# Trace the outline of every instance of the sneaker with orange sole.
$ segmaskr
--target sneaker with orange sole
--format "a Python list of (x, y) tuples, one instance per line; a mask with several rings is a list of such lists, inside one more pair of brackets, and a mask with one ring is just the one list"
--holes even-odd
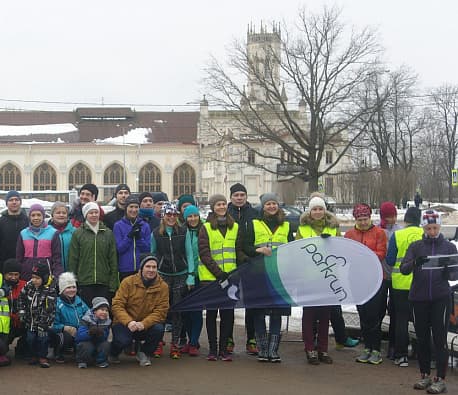
[(163, 347), (165, 344), (165, 342), (161, 341), (160, 341), (156, 349), (153, 353), (153, 357), (156, 358), (160, 358), (162, 356), (163, 352)]
[(178, 346), (177, 345), (172, 343), (171, 345), (170, 352), (170, 358), (175, 359), (179, 359), (181, 356), (180, 350)]

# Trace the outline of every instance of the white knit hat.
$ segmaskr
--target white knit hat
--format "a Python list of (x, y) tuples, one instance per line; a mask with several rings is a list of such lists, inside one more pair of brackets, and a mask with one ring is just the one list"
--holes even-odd
[(86, 218), (86, 217), (89, 211), (94, 209), (98, 211), (100, 214), (100, 209), (97, 203), (93, 202), (89, 202), (85, 204), (82, 209), (82, 213), (85, 220)]
[(311, 199), (310, 200), (308, 205), (309, 209), (311, 209), (315, 207), (322, 207), (325, 211), (326, 209), (326, 205), (325, 201), (321, 197), (315, 196)]
[(59, 292), (61, 293), (67, 288), (71, 286), (77, 286), (76, 281), (75, 275), (71, 272), (63, 272), (59, 277), (58, 282), (59, 288)]

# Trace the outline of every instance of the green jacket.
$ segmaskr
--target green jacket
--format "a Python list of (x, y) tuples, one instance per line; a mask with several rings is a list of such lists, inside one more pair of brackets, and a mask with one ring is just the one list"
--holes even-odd
[(98, 232), (96, 235), (85, 223), (74, 232), (71, 241), (69, 255), (68, 270), (74, 273), (77, 277), (79, 285), (93, 285), (97, 284), (102, 285), (109, 286), (110, 291), (115, 292), (118, 286), (118, 278), (117, 255), (115, 240), (114, 236), (111, 230), (102, 223), (100, 223)]

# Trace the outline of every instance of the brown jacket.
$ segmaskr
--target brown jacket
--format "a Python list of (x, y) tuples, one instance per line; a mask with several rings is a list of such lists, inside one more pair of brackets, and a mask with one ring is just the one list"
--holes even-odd
[(156, 281), (152, 286), (145, 288), (139, 273), (124, 279), (121, 283), (112, 302), (113, 324), (119, 323), (125, 325), (132, 321), (141, 321), (146, 330), (156, 324), (165, 322), (169, 306), (169, 293), (168, 286), (158, 274)]

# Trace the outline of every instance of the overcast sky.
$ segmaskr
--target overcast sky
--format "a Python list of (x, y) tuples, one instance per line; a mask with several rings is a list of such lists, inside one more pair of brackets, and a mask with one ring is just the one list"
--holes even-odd
[(260, 22), (278, 21), (291, 23), (296, 19), (298, 9), (303, 6), (316, 11), (324, 3), (341, 5), (343, 20), (358, 27), (370, 25), (378, 28), (381, 42), (386, 50), (387, 69), (393, 69), (402, 64), (410, 65), (418, 74), (425, 87), (439, 86), (446, 82), (458, 85), (458, 22), (458, 0), (340, 0), (335, 1), (259, 0), (240, 0), (222, 1), (212, 0), (174, 1), (132, 0), (128, 1), (108, 0), (47, 0), (33, 1), (15, 0), (0, 2), (0, 41), (1, 49), (0, 88), (0, 108), (74, 109), (78, 104), (60, 105), (4, 101), (8, 99), (95, 103), (151, 104), (155, 106), (149, 107), (136, 106), (137, 110), (196, 110), (194, 106), (182, 106), (199, 100), (203, 93), (203, 69), (211, 54), (224, 59), (226, 47), (235, 39), (245, 40), (248, 23), (252, 23), (259, 28)]

